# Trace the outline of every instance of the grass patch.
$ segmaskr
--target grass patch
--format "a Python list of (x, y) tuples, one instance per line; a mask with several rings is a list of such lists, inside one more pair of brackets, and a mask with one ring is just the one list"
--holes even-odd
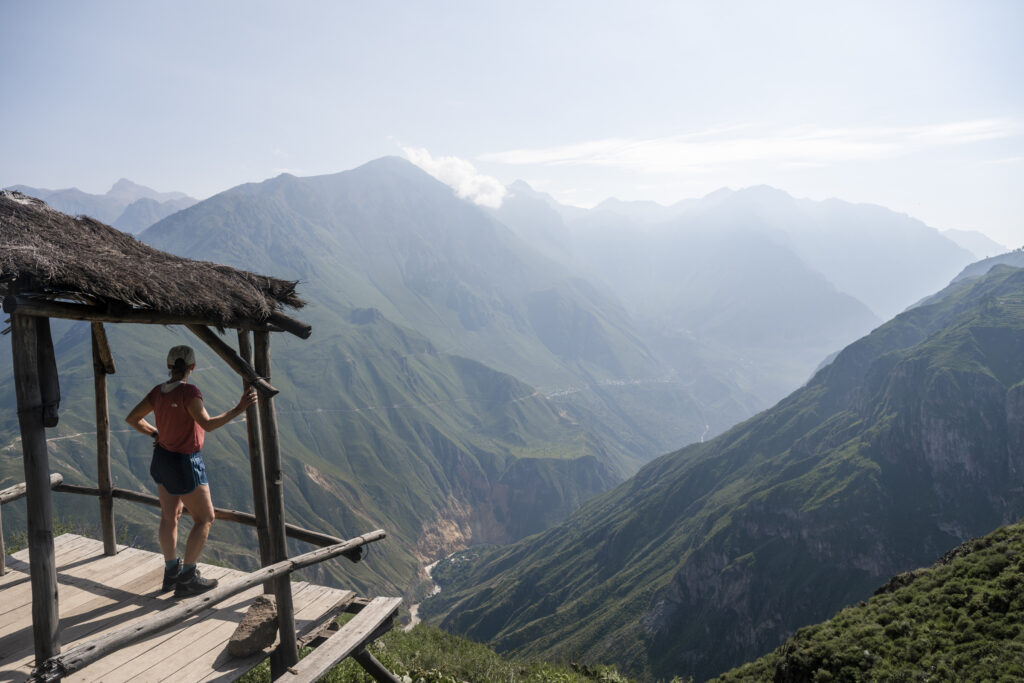
[[(503, 657), (484, 645), (452, 635), (433, 627), (419, 625), (407, 632), (395, 628), (370, 646), (369, 651), (390, 671), (403, 680), (415, 683), (592, 683), (631, 683), (632, 679), (623, 676), (614, 667), (513, 660)], [(375, 683), (354, 660), (345, 660), (320, 680), (327, 683)], [(268, 663), (264, 662), (239, 680), (243, 683), (267, 683), (271, 680)], [(299, 656), (303, 656), (310, 650), (305, 650)]]

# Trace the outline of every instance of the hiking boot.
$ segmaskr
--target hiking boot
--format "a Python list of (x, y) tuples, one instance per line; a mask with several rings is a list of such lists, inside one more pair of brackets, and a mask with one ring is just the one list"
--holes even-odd
[(217, 579), (202, 579), (198, 567), (187, 575), (183, 572), (178, 576), (174, 594), (174, 598), (189, 597), (201, 594), (215, 588), (218, 584)]
[(164, 593), (170, 591), (175, 588), (183, 565), (181, 558), (178, 558), (173, 568), (165, 568), (161, 592)]

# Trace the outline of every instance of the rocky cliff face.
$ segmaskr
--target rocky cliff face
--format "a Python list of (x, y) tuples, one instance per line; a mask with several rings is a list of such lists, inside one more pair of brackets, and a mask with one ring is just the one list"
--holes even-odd
[[(931, 563), (949, 548), (1024, 515), (1024, 448), (1024, 270), (1004, 269), (975, 282), (954, 285), (928, 305), (907, 312), (851, 346), (803, 388), (774, 407), (708, 443), (695, 445), (655, 461), (627, 482), (590, 503), (553, 530), (485, 556), (460, 584), (446, 587), (438, 602), (450, 628), (526, 654), (605, 658), (613, 651), (619, 664), (644, 677), (711, 676), (773, 648), (797, 628), (826, 618), (842, 606), (864, 599), (889, 576)], [(528, 602), (505, 600), (531, 586), (547, 586), (545, 597)]]

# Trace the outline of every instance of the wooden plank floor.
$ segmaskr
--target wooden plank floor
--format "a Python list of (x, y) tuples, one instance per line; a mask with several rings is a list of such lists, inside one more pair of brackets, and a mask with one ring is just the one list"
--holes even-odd
[[(69, 533), (55, 538), (62, 650), (175, 604), (172, 593), (160, 593), (163, 566), (161, 554), (120, 546), (117, 556), (103, 556), (103, 542)], [(253, 599), (263, 592), (259, 585), (169, 629), (108, 656), (65, 679), (69, 681), (172, 681), (185, 683), (193, 681), (232, 681), (266, 657), (261, 653), (246, 659), (231, 658), (225, 645)], [(26, 680), (34, 664), (28, 553), (25, 549), (7, 558), (7, 575), (0, 577), (0, 683)], [(300, 637), (330, 617), (339, 605), (354, 598), (353, 592), (293, 581), (292, 586), (297, 630)], [(200, 563), (203, 576), (225, 580), (242, 576), (243, 572)]]

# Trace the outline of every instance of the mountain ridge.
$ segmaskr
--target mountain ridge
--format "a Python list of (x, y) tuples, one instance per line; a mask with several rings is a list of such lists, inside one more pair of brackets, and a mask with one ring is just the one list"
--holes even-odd
[(864, 597), (888, 576), (923, 564), (965, 538), (1019, 518), (1024, 511), (1024, 494), (1013, 483), (1024, 466), (1017, 455), (1024, 430), (1024, 364), (1013, 359), (1024, 346), (1024, 271), (1002, 266), (980, 279), (950, 286), (937, 302), (906, 312), (845, 349), (806, 386), (766, 411), (706, 443), (693, 445), (653, 461), (627, 482), (594, 499), (553, 529), (485, 555), (420, 609), (452, 631), (522, 654), (597, 659), (599, 652), (617, 652), (615, 663), (644, 678), (689, 674), (707, 678), (776, 646), (785, 634)]
[(136, 234), (165, 217), (194, 204), (198, 201), (181, 192), (160, 192), (121, 177), (104, 195), (94, 194), (84, 192), (75, 187), (56, 190), (19, 185), (7, 188), (45, 201), (53, 208), (71, 215), (88, 215), (123, 231)]

